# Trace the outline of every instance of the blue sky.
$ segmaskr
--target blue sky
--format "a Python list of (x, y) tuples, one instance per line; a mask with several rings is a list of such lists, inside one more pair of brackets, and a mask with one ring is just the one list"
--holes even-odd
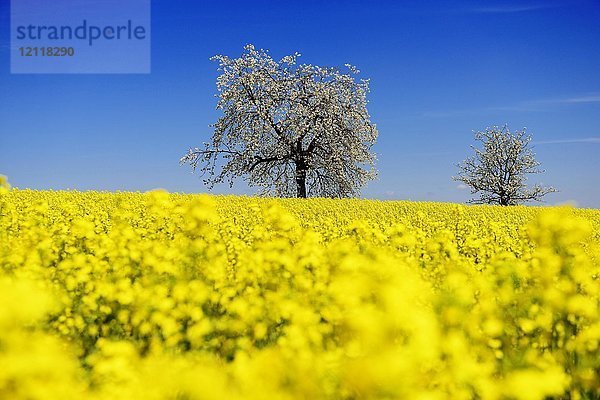
[[(597, 0), (531, 1), (306, 1), (202, 2), (190, 0), (160, 0), (152, 2), (152, 65), (150, 74), (62, 74), (10, 75), (9, 1), (0, 0), (0, 173), (8, 176), (12, 184), (21, 188), (99, 190), (147, 190), (158, 187), (181, 192), (206, 192), (199, 177), (177, 162), (187, 149), (210, 139), (210, 124), (220, 116), (215, 109), (216, 65), (208, 59), (215, 54), (238, 56), (248, 42), (271, 51), (276, 58), (297, 51), (302, 53), (301, 61), (321, 65), (355, 64), (371, 81), (370, 112), (380, 134), (377, 146), (379, 177), (362, 192), (366, 198), (464, 202), (470, 194), (450, 178), (456, 171), (455, 164), (468, 156), (474, 130), (508, 123), (512, 130), (527, 127), (536, 142), (535, 151), (547, 173), (531, 179), (558, 187), (561, 192), (547, 196), (548, 204), (574, 201), (580, 206), (600, 208), (600, 4)], [(253, 193), (240, 182), (232, 190), (226, 185), (215, 188), (215, 193)]]

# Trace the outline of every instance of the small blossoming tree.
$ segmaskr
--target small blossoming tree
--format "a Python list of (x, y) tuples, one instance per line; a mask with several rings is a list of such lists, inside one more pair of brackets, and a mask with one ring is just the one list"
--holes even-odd
[(481, 149), (471, 146), (475, 150), (475, 155), (468, 158), (458, 165), (460, 172), (453, 179), (461, 182), (470, 188), (472, 194), (478, 194), (479, 198), (473, 199), (469, 202), (480, 204), (498, 204), (503, 206), (520, 204), (529, 201), (541, 201), (542, 197), (557, 190), (552, 187), (544, 187), (538, 184), (531, 187), (526, 186), (527, 175), (545, 172), (537, 168), (541, 165), (536, 159), (530, 145), (531, 135), (527, 135), (525, 129), (511, 133), (507, 125), (500, 127), (495, 126), (475, 134), (475, 139), (483, 144)]
[(375, 155), (370, 151), (378, 133), (368, 114), (366, 96), (369, 90), (369, 80), (355, 80), (356, 68), (346, 64), (348, 71), (344, 73), (338, 69), (297, 63), (298, 53), (275, 60), (267, 52), (248, 45), (240, 58), (217, 55), (211, 59), (218, 61), (221, 74), (217, 79), (218, 97), (217, 109), (222, 110), (223, 114), (214, 125), (212, 140), (201, 148), (190, 149), (180, 161), (191, 165), (194, 170), (199, 169), (209, 186), (226, 181), (232, 186), (235, 178), (243, 176), (250, 186), (262, 187), (262, 193), (288, 197), (320, 196), (325, 197), (348, 197), (357, 195), (361, 187), (377, 175), (374, 167)]

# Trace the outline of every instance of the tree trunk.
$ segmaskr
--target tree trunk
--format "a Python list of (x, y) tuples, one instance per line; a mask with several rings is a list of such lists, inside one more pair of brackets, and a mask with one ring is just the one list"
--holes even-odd
[(302, 146), (302, 142), (300, 139), (295, 142), (295, 150), (292, 145), (292, 153), (295, 154), (295, 168), (296, 166), (295, 176), (297, 192), (297, 198), (307, 198), (306, 185), (306, 174), (308, 166), (304, 158)]
[(307, 198), (306, 185), (306, 167), (303, 162), (296, 162), (296, 174), (295, 174), (297, 193), (297, 198)]

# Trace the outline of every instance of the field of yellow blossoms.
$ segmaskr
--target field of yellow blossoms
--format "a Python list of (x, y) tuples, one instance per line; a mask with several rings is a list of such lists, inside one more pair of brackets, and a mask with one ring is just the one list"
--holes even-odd
[(600, 399), (600, 211), (566, 208), (465, 206), (450, 204), (314, 199), (307, 200), (172, 194), (160, 191), (145, 193), (62, 192), (0, 189), (0, 399), (525, 399)]

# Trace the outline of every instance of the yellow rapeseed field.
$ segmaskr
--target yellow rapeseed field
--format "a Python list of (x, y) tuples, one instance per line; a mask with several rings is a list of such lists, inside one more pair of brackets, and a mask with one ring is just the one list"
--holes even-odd
[(587, 399), (600, 397), (600, 211), (566, 208), (465, 206), (452, 204), (315, 199), (279, 200), (248, 197), (169, 194), (161, 191), (146, 193), (58, 192), (9, 189), (4, 182), (0, 186), (0, 399), (411, 399)]

